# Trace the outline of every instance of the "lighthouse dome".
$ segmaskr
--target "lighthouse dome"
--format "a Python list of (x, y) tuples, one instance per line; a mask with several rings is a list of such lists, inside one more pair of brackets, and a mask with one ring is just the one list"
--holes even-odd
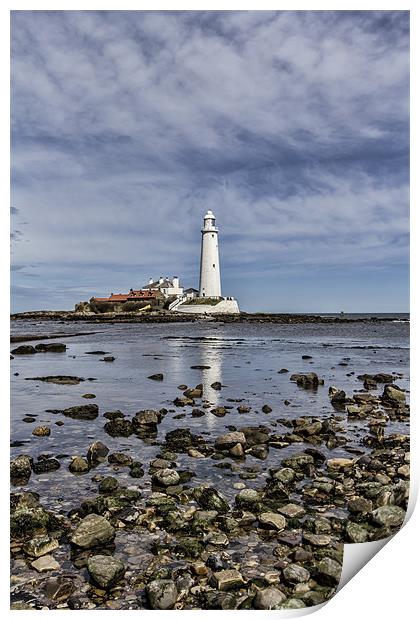
[(208, 210), (205, 215), (204, 218), (205, 219), (209, 219), (213, 218), (214, 219), (215, 217), (212, 211), (210, 210)]

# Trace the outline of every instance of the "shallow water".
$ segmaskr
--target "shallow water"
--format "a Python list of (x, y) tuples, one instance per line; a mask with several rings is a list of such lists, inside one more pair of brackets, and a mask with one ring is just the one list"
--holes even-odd
[[(72, 455), (85, 455), (88, 447), (94, 440), (102, 440), (112, 451), (127, 451), (131, 457), (144, 463), (147, 472), (148, 464), (158, 453), (166, 432), (175, 428), (185, 427), (211, 441), (232, 427), (268, 425), (280, 434), (288, 430), (277, 420), (305, 415), (328, 417), (335, 413), (328, 398), (328, 387), (332, 385), (345, 390), (348, 395), (363, 388), (358, 374), (382, 372), (404, 374), (396, 383), (405, 389), (409, 388), (409, 324), (404, 322), (370, 323), (271, 325), (230, 324), (208, 323), (99, 325), (25, 321), (12, 322), (13, 333), (39, 334), (93, 332), (89, 335), (65, 338), (67, 353), (42, 353), (26, 356), (17, 356), (11, 361), (12, 419), (11, 441), (26, 442), (11, 449), (12, 457), (24, 453), (37, 457), (46, 453), (59, 457), (61, 470), (41, 475), (32, 475), (27, 488), (38, 492), (48, 508), (65, 513), (82, 499), (97, 494), (97, 484), (90, 479), (94, 473), (115, 475), (124, 484), (139, 486), (145, 495), (151, 487), (148, 475), (139, 480), (128, 477), (126, 467), (112, 472), (106, 462), (84, 476), (71, 474), (67, 469)], [(180, 454), (177, 461), (180, 468), (193, 470), (196, 475), (191, 484), (205, 481), (216, 485), (230, 499), (236, 492), (233, 486), (243, 468), (259, 465), (265, 469), (280, 465), (280, 461), (303, 447), (298, 444), (279, 450), (271, 448), (267, 459), (262, 461), (248, 455), (235, 472), (217, 468), (213, 459), (197, 459)], [(163, 407), (170, 410), (159, 426), (157, 437), (148, 443), (136, 436), (111, 438), (104, 430), (103, 412), (119, 409), (130, 417), (142, 409), (159, 409)], [(203, 397), (213, 404), (233, 407), (224, 418), (215, 417), (208, 408), (204, 417), (191, 418), (191, 406), (184, 409), (173, 406), (173, 399), (183, 394), (176, 386), (183, 384), (193, 386), (203, 383)], [(100, 415), (95, 421), (74, 421), (59, 414), (46, 413), (45, 409), (59, 409), (87, 403), (98, 403)], [(25, 380), (29, 377), (58, 374), (94, 377), (96, 381), (64, 386)], [(290, 373), (315, 371), (326, 384), (315, 391), (301, 390), (290, 380)], [(366, 432), (359, 423), (344, 422), (349, 447), (367, 450), (360, 442)], [(51, 437), (32, 437), (32, 428), (39, 425), (51, 426)], [(101, 349), (116, 357), (113, 363), (100, 362), (102, 356), (89, 355), (85, 352)], [(386, 433), (408, 432), (407, 424), (388, 423)], [(323, 444), (320, 448), (329, 457), (348, 454), (344, 446), (330, 451)], [(266, 473), (247, 481), (247, 486), (261, 486)], [(236, 409), (238, 403), (253, 407), (249, 414), (239, 414)], [(164, 374), (163, 382), (150, 380), (147, 376), (160, 372)], [(36, 422), (31, 424), (21, 421), (28, 414), (36, 415)], [(218, 380), (225, 386), (216, 392), (209, 385)], [(269, 404), (274, 411), (266, 415), (260, 410), (263, 404)], [(84, 400), (81, 395), (93, 391), (96, 400)], [(195, 365), (208, 365), (211, 369), (190, 369)], [(280, 368), (288, 368), (289, 374), (278, 374)], [(313, 359), (302, 361), (302, 355), (311, 355)], [(63, 426), (54, 425), (59, 418), (65, 422)], [(186, 413), (182, 420), (173, 417)], [(240, 403), (226, 399), (240, 399)]]

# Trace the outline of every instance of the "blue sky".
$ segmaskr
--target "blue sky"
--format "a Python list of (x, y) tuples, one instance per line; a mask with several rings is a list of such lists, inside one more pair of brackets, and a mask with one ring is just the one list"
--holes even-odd
[(77, 301), (143, 286), (150, 276), (179, 275), (184, 286), (198, 285), (201, 219), (209, 207), (215, 212), (219, 228), (223, 295), (236, 295), (243, 310), (290, 312), (408, 311), (409, 209), (409, 14), (402, 11), (278, 11), (175, 12), (127, 11), (20, 11), (12, 13), (12, 204), (11, 212), (12, 310), (72, 308)]

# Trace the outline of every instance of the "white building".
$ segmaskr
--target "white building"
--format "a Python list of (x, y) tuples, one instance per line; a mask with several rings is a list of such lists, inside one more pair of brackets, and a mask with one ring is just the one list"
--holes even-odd
[(161, 276), (159, 280), (155, 281), (150, 277), (149, 282), (143, 289), (148, 290), (158, 290), (166, 297), (176, 296), (179, 297), (183, 295), (184, 289), (180, 284), (178, 276), (173, 276), (172, 281), (170, 278)]
[(181, 296), (169, 306), (169, 309), (175, 311), (196, 314), (237, 314), (240, 312), (237, 301), (231, 297), (221, 297), (221, 290), (218, 241), (218, 229), (215, 223), (215, 217), (212, 211), (208, 210), (204, 217), (204, 223), (202, 229), (200, 272), (199, 295), (191, 298), (186, 295)]
[(212, 211), (208, 210), (204, 217), (204, 223), (201, 231), (202, 235), (201, 250), (200, 272), (199, 297), (221, 297), (221, 289), (218, 242), (218, 229), (215, 224), (215, 217)]

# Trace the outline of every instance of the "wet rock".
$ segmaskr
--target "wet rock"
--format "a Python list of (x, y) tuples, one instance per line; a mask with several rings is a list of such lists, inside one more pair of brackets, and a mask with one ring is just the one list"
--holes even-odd
[(82, 395), (82, 398), (87, 399), (95, 399), (96, 397), (96, 395), (92, 393), (87, 393)]
[(392, 505), (386, 505), (379, 507), (372, 512), (371, 519), (374, 524), (385, 527), (396, 527), (401, 526), (404, 520), (406, 512), (401, 507)]
[(105, 494), (112, 493), (117, 490), (118, 486), (118, 480), (112, 476), (108, 476), (103, 479), (99, 484), (98, 488), (99, 492)]
[(194, 489), (193, 494), (194, 498), (201, 507), (207, 510), (216, 510), (219, 514), (223, 514), (229, 511), (230, 507), (228, 503), (224, 497), (215, 489), (211, 487), (198, 487)]
[(152, 475), (152, 481), (157, 485), (165, 487), (177, 485), (180, 481), (180, 477), (177, 471), (168, 468), (164, 469), (160, 469)]
[(347, 540), (352, 543), (362, 543), (368, 541), (368, 532), (365, 527), (357, 523), (352, 522), (348, 522), (346, 526), (345, 531), (347, 536)]
[(278, 511), (285, 516), (289, 518), (298, 518), (302, 517), (306, 514), (306, 510), (301, 506), (296, 504), (290, 503), (285, 505), (278, 508)]
[(299, 418), (294, 421), (295, 425), (295, 432), (300, 435), (307, 437), (321, 433), (323, 426), (321, 421), (316, 419), (308, 418)]
[(108, 447), (100, 441), (96, 441), (89, 446), (87, 453), (87, 458), (88, 462), (92, 464), (96, 464), (104, 461), (109, 451)]
[(329, 397), (333, 405), (343, 405), (346, 401), (346, 393), (342, 390), (339, 389), (332, 386), (329, 389)]
[(239, 588), (246, 584), (240, 572), (236, 570), (232, 569), (225, 569), (227, 570), (222, 570), (213, 574), (211, 580), (212, 585), (221, 591), (226, 591)]
[(194, 448), (190, 448), (188, 451), (188, 455), (193, 458), (203, 458), (206, 456), (201, 452), (199, 451)]
[(113, 541), (115, 537), (115, 530), (111, 524), (102, 516), (94, 514), (89, 514), (84, 518), (76, 528), (71, 537), (72, 544), (84, 548), (92, 548), (99, 545), (109, 543)]
[(373, 374), (368, 374), (358, 375), (357, 379), (364, 381), (371, 381), (375, 383), (391, 383), (395, 381), (397, 379), (393, 375), (384, 373), (379, 373), (372, 375)]
[(56, 375), (54, 376), (49, 376), (29, 377), (25, 379), (28, 380), (39, 381), (61, 385), (76, 385), (86, 380), (81, 377), (65, 375)]
[(58, 570), (60, 567), (59, 563), (55, 560), (53, 556), (45, 555), (31, 562), (31, 566), (38, 572), (45, 572), (49, 571)]
[(19, 481), (22, 481), (22, 483), (26, 483), (29, 479), (31, 475), (32, 471), (32, 458), (26, 455), (20, 455), (10, 462), (10, 475), (13, 484)]
[(14, 355), (22, 355), (35, 354), (36, 350), (33, 346), (29, 345), (21, 345), (10, 352)]
[(166, 433), (165, 438), (167, 448), (176, 452), (182, 451), (188, 448), (193, 446), (194, 442), (194, 437), (189, 429), (185, 428), (180, 428)]
[(202, 385), (199, 385), (194, 388), (187, 388), (183, 393), (183, 395), (189, 399), (200, 398), (202, 398)]
[(96, 350), (94, 351), (85, 352), (85, 354), (96, 355), (102, 355), (102, 356), (107, 354), (109, 352), (100, 350)]
[(298, 564), (289, 564), (283, 571), (283, 575), (288, 582), (294, 584), (307, 582), (310, 578), (310, 572), (303, 567)]
[(73, 579), (65, 577), (60, 576), (60, 577), (48, 579), (43, 585), (43, 589), (46, 595), (49, 599), (58, 603), (66, 601), (69, 597), (75, 590), (75, 586), (73, 582)]
[(54, 471), (60, 468), (60, 463), (57, 459), (53, 458), (40, 458), (37, 462), (33, 462), (32, 467), (34, 473), (39, 474), (45, 473), (49, 472)]
[(118, 419), (111, 420), (104, 425), (104, 429), (106, 433), (112, 437), (128, 437), (133, 434), (134, 430), (133, 425), (130, 421), (122, 418), (116, 418)]
[(264, 589), (258, 590), (253, 601), (253, 606), (255, 609), (264, 610), (277, 609), (287, 598), (285, 594), (279, 589), (273, 586)]
[(245, 405), (241, 405), (237, 407), (237, 411), (242, 414), (248, 413), (251, 411), (251, 407)]
[(156, 373), (149, 376), (148, 375), (148, 379), (154, 380), (157, 381), (163, 381), (164, 375), (161, 373)]
[(114, 420), (118, 418), (123, 418), (125, 417), (123, 413), (119, 410), (116, 410), (112, 411), (104, 412), (103, 417), (109, 420)]
[(319, 385), (323, 385), (324, 381), (318, 377), (317, 373), (311, 372), (309, 373), (298, 373), (290, 375), (290, 381), (296, 382), (298, 386), (307, 389), (316, 389)]
[(209, 369), (211, 368), (211, 367), (207, 365), (194, 365), (189, 368), (194, 369), (202, 370)]
[(286, 519), (281, 515), (277, 513), (270, 512), (261, 513), (258, 518), (260, 526), (263, 527), (280, 531), (284, 530), (286, 526)]
[(387, 403), (394, 405), (405, 404), (406, 400), (405, 392), (402, 389), (395, 385), (386, 385), (384, 389), (383, 393), (381, 397), (382, 402)]
[(314, 546), (324, 547), (330, 545), (332, 539), (330, 535), (324, 534), (314, 534), (309, 532), (305, 532), (303, 536), (304, 540), (310, 544)]
[(195, 403), (193, 399), (192, 398), (182, 397), (184, 398), (177, 397), (173, 402), (174, 405), (178, 407), (193, 406)]
[(42, 437), (50, 436), (51, 432), (50, 428), (46, 426), (40, 426), (35, 428), (34, 428), (32, 432), (32, 435)]
[(336, 586), (339, 582), (341, 577), (342, 567), (340, 563), (333, 559), (329, 557), (325, 557), (315, 565), (316, 579), (319, 583), (331, 586)]
[(210, 387), (215, 390), (217, 391), (221, 390), (222, 386), (222, 384), (220, 382), (216, 381), (217, 382), (213, 382)]
[(119, 560), (111, 556), (105, 555), (96, 555), (89, 558), (87, 563), (87, 567), (89, 574), (93, 581), (101, 587), (107, 589), (114, 585), (125, 573), (125, 568), (123, 563)]
[(228, 450), (232, 448), (238, 444), (242, 445), (242, 446), (246, 444), (246, 439), (244, 433), (236, 431), (217, 437), (215, 441), (215, 445), (216, 449), (224, 450)]
[(219, 407), (217, 407), (210, 410), (211, 413), (217, 417), (223, 417), (226, 415), (227, 411), (227, 410), (225, 407), (221, 406)]
[(141, 463), (134, 461), (130, 466), (130, 468), (129, 475), (134, 478), (140, 478), (144, 476), (144, 470)]
[(155, 427), (159, 424), (161, 420), (161, 416), (159, 412), (152, 410), (143, 410), (136, 413), (132, 420), (132, 424), (135, 429), (142, 427)]
[(335, 458), (327, 460), (327, 468), (334, 471), (344, 470), (352, 468), (354, 464), (354, 460), (353, 459), (341, 458)]
[(272, 412), (272, 408), (268, 405), (266, 404), (262, 406), (262, 412), (267, 414), (268, 413)]
[(38, 536), (28, 541), (23, 545), (23, 549), (26, 554), (27, 555), (34, 558), (38, 558), (50, 553), (59, 547), (58, 539), (53, 539), (46, 535), (42, 536)]
[(123, 466), (131, 466), (133, 462), (133, 461), (132, 457), (127, 454), (123, 452), (114, 452), (116, 453), (109, 454), (108, 457), (108, 462), (114, 465)]
[(62, 412), (64, 416), (79, 420), (93, 420), (97, 418), (99, 414), (99, 410), (98, 405), (94, 404), (86, 404), (88, 405), (83, 405), (71, 407), (63, 410)]
[(290, 468), (296, 471), (300, 470), (305, 469), (309, 466), (314, 465), (314, 458), (310, 455), (304, 452), (300, 452), (293, 455), (281, 461), (282, 465), (287, 468)]
[(289, 370), (285, 368), (283, 368), (279, 370), (278, 373), (280, 374), (284, 374), (289, 372)]
[(175, 583), (169, 579), (161, 579), (150, 582), (146, 587), (146, 591), (149, 603), (152, 609), (158, 609), (162, 610), (173, 609), (177, 600), (178, 592)]
[(205, 412), (197, 408), (194, 408), (191, 413), (192, 417), (201, 417), (205, 416)]
[(65, 352), (67, 348), (65, 344), (63, 343), (40, 343), (36, 345), (35, 346), (35, 350), (38, 352)]
[(90, 469), (89, 465), (88, 460), (82, 457), (78, 456), (73, 456), (72, 459), (71, 463), (69, 465), (69, 470), (73, 473), (84, 473), (89, 471)]
[(369, 499), (361, 497), (354, 497), (348, 500), (348, 509), (352, 514), (368, 513), (373, 510), (373, 502)]
[(113, 356), (105, 356), (101, 361), (107, 362), (111, 362), (115, 361), (115, 357)]
[(239, 491), (235, 498), (235, 503), (237, 507), (247, 510), (256, 510), (258, 506), (261, 501), (261, 494), (254, 489), (245, 488)]
[(11, 507), (10, 528), (12, 538), (21, 539), (26, 539), (32, 536), (40, 534), (45, 535), (54, 521), (51, 516), (39, 503), (39, 495), (28, 492), (24, 493), (16, 494), (11, 494)]

